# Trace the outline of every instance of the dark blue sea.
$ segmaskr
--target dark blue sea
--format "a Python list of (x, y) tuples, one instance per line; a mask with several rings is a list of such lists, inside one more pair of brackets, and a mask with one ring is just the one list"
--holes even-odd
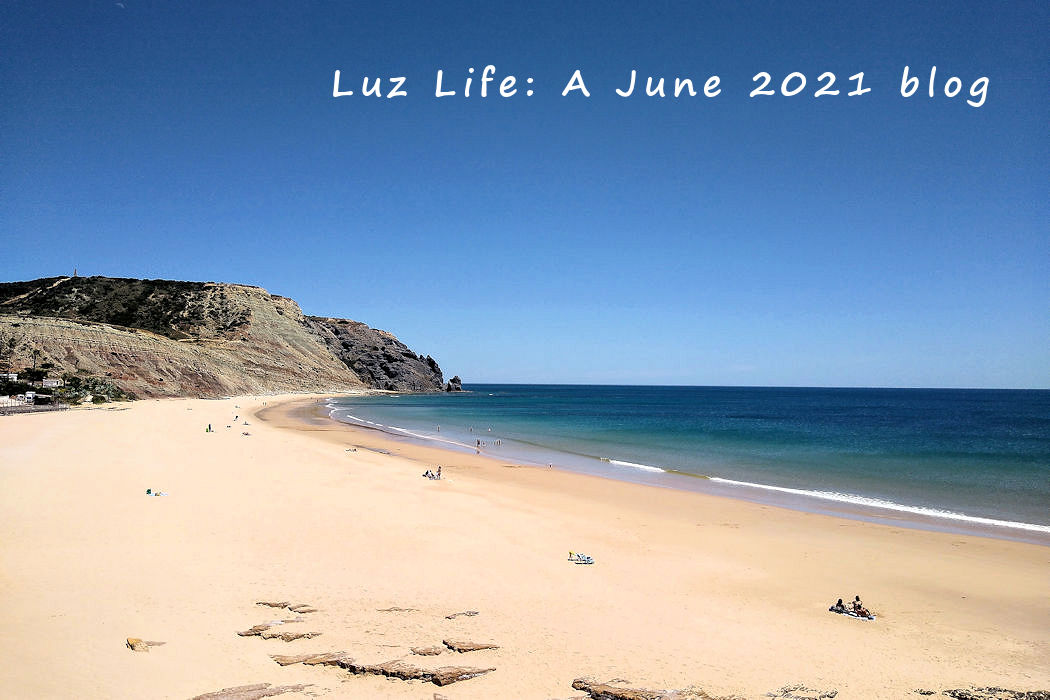
[(1050, 391), (606, 386), (558, 385), (470, 385), (464, 393), (339, 398), (330, 402), (334, 419), (380, 429), (411, 440), (436, 441), (451, 448), (481, 452), (498, 458), (671, 487), (693, 489), (808, 510), (927, 525), (956, 532), (982, 528), (1007, 537), (1043, 541), (1050, 532)]

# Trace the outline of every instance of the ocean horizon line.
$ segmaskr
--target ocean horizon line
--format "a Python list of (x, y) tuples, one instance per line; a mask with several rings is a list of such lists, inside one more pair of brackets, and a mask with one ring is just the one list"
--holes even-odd
[(1050, 392), (1050, 387), (983, 387), (939, 386), (874, 386), (852, 385), (807, 385), (723, 384), (604, 383), (566, 382), (481, 381), (463, 382), (464, 390), (469, 391), (469, 386), (562, 387), (646, 388), (690, 389), (788, 389), (828, 391), (843, 390), (945, 391), (961, 391)]

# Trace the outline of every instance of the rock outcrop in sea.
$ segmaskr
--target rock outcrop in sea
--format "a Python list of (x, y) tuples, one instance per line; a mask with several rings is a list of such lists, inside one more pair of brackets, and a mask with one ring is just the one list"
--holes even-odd
[(365, 389), (429, 392), (440, 391), (446, 386), (439, 366), (432, 357), (412, 351), (391, 334), (356, 321), (304, 315), (297, 303), (257, 287), (237, 284), (96, 277), (61, 277), (0, 284), (0, 344), (3, 350), (2, 364), (13, 369), (47, 366), (51, 376), (78, 375), (101, 377), (138, 397), (192, 396), (203, 397), (282, 392), (335, 392)]

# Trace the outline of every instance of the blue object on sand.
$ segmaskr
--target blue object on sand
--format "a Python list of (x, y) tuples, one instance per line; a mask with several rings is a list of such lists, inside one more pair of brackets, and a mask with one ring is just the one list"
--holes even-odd
[(836, 610), (833, 605), (829, 610), (831, 612), (844, 615), (856, 619), (874, 621), (877, 617), (873, 614), (866, 616), (862, 616), (852, 611), (846, 610)]

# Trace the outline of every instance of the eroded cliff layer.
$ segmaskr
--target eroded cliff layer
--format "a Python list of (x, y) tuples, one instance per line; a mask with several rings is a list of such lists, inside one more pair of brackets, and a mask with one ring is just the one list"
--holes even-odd
[(18, 368), (51, 363), (54, 374), (79, 373), (110, 377), (116, 385), (141, 397), (168, 396), (212, 396), (293, 391), (334, 392), (370, 388), (404, 391), (439, 391), (443, 384), (442, 372), (433, 358), (416, 354), (390, 334), (355, 321), (305, 316), (295, 302), (257, 287), (229, 284), (87, 277), (41, 279), (29, 282), (0, 283), (0, 342), (3, 346), (2, 365)]

